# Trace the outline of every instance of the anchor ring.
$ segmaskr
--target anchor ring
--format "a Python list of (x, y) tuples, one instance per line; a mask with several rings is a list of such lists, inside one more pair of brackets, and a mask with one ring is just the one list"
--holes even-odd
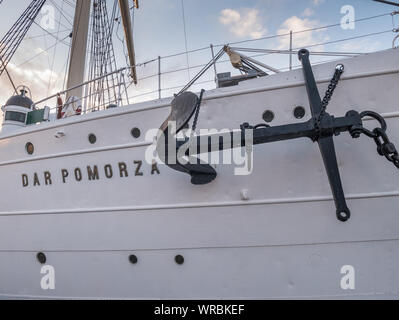
[[(375, 120), (378, 121), (381, 127), (380, 130), (383, 130), (381, 131), (386, 132), (387, 128), (387, 124), (385, 120), (382, 116), (375, 112), (371, 111), (366, 111), (359, 114), (362, 119), (366, 117), (370, 117)], [(377, 133), (373, 131), (373, 132), (363, 127), (361, 130), (361, 132), (368, 136), (372, 138), (376, 138), (378, 137)]]

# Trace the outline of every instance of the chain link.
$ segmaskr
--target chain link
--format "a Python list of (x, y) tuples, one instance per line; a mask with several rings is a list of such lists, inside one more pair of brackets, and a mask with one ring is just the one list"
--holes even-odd
[(200, 97), (199, 97), (197, 105), (194, 119), (192, 129), (192, 133), (195, 134), (199, 118), (200, 111), (203, 98), (205, 91), (203, 88), (201, 91)]
[(333, 77), (331, 80), (325, 95), (322, 102), (322, 109), (318, 117), (316, 125), (319, 129), (322, 120), (326, 112), (329, 103), (339, 82), (344, 71), (344, 65), (340, 64), (336, 66), (335, 72)]
[(380, 156), (385, 156), (388, 161), (391, 162), (399, 169), (399, 154), (395, 146), (390, 140), (384, 130), (380, 128), (376, 128), (373, 132), (374, 132), (376, 136), (374, 139), (377, 145), (377, 151)]
[[(193, 146), (197, 129), (202, 102), (205, 91), (206, 90), (202, 89), (200, 95), (198, 99), (194, 118), (192, 127), (191, 132), (188, 143), (188, 147), (189, 149)], [(198, 156), (197, 160), (196, 158), (197, 164), (200, 164), (201, 162), (200, 158)], [(192, 160), (193, 159), (189, 160), (192, 161)]]
[(360, 134), (364, 134), (374, 140), (377, 146), (377, 151), (379, 155), (384, 157), (390, 162), (392, 162), (399, 170), (399, 154), (394, 144), (390, 140), (386, 132), (387, 128), (387, 125), (385, 120), (382, 116), (375, 112), (370, 111), (360, 113), (360, 118), (370, 117), (380, 123), (380, 127), (378, 127), (371, 131), (363, 127), (354, 127), (350, 132), (353, 138), (359, 138)]

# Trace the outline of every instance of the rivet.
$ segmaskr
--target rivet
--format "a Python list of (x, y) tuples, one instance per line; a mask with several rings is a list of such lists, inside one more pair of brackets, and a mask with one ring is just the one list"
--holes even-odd
[(249, 190), (248, 189), (244, 189), (242, 190), (241, 191), (241, 199), (244, 201), (248, 201), (250, 198), (249, 194)]

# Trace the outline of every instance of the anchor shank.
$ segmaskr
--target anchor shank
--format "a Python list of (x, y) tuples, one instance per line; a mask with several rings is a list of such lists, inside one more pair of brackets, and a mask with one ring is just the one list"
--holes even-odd
[(324, 137), (319, 139), (318, 143), (326, 170), (331, 188), (335, 204), (337, 211), (337, 218), (341, 221), (346, 222), (350, 217), (350, 211), (347, 206), (345, 197), (340, 176), (334, 144), (333, 137)]
[[(333, 195), (337, 211), (337, 216), (340, 221), (347, 221), (350, 217), (350, 211), (347, 206), (339, 171), (333, 137), (335, 131), (331, 130), (331, 132), (324, 133), (322, 132), (318, 132), (319, 136), (314, 137), (318, 142), (320, 150), (328, 177), (330, 185)], [(321, 123), (318, 123), (319, 117), (323, 109), (321, 99), (309, 59), (309, 52), (304, 49), (299, 51), (299, 58), (302, 62), (304, 78), (314, 122), (315, 126), (319, 127), (318, 130), (323, 130), (323, 124), (331, 122), (331, 118), (327, 113), (326, 115), (327, 119)]]

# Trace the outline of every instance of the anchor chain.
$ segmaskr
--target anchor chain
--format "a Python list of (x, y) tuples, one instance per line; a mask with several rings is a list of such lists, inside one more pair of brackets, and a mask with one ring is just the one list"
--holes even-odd
[(363, 127), (355, 127), (349, 132), (353, 138), (359, 138), (360, 134), (364, 134), (374, 140), (377, 146), (377, 151), (379, 155), (385, 157), (388, 161), (392, 163), (399, 169), (399, 154), (394, 144), (390, 140), (386, 132), (387, 130), (387, 125), (385, 120), (382, 116), (375, 112), (369, 111), (364, 112), (360, 113), (360, 118), (370, 117), (376, 120), (380, 123), (380, 127), (378, 127), (371, 131)]
[(336, 66), (335, 72), (333, 77), (331, 80), (322, 102), (322, 108), (316, 122), (316, 127), (320, 129), (321, 122), (325, 114), (330, 101), (331, 101), (332, 97), (337, 86), (340, 80), (342, 75), (344, 72), (344, 64), (340, 64)]
[(374, 133), (378, 136), (374, 139), (377, 145), (377, 151), (381, 156), (385, 156), (388, 161), (391, 162), (399, 169), (399, 154), (395, 146), (390, 140), (387, 135), (385, 131), (384, 131), (380, 128), (375, 128)]
[[(195, 140), (196, 130), (197, 132), (197, 127), (199, 119), (203, 97), (205, 91), (206, 90), (202, 89), (198, 100), (195, 112), (193, 123), (189, 140), (188, 144), (190, 148), (193, 144)], [(199, 163), (199, 159), (198, 157), (198, 161)]]
[(198, 124), (199, 116), (202, 103), (204, 92), (205, 94), (205, 90), (203, 88), (201, 91), (196, 110), (193, 122), (192, 131), (192, 132), (194, 135)]

